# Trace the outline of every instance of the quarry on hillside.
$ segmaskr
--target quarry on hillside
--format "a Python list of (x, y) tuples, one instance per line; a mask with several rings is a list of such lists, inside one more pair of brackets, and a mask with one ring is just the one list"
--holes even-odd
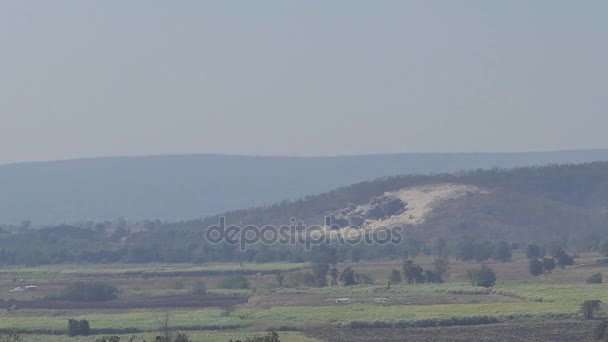
[(405, 188), (394, 192), (388, 192), (381, 196), (372, 198), (368, 203), (360, 205), (349, 204), (346, 208), (329, 213), (332, 219), (332, 223), (342, 228), (352, 226), (368, 229), (373, 229), (398, 225), (418, 225), (423, 223), (427, 215), (442, 201), (457, 199), (469, 194), (488, 193), (488, 191), (472, 185), (446, 183)]

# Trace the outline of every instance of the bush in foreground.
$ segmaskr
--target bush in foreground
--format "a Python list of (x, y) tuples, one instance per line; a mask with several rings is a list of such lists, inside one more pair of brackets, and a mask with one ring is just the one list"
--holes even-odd
[(479, 270), (468, 270), (468, 276), (473, 286), (480, 286), (488, 288), (493, 286), (496, 282), (496, 275), (493, 269), (484, 264)]
[(274, 332), (269, 332), (267, 335), (247, 338), (244, 340), (232, 340), (231, 338), (230, 342), (280, 342), (278, 333)]
[(90, 326), (89, 321), (85, 319), (79, 320), (73, 319), (69, 319), (68, 322), (68, 335), (71, 336), (86, 336), (90, 334)]
[(581, 308), (581, 312), (584, 318), (587, 319), (593, 319), (594, 317), (595, 312), (599, 310), (600, 309), (601, 301), (599, 300), (587, 300), (582, 303)]

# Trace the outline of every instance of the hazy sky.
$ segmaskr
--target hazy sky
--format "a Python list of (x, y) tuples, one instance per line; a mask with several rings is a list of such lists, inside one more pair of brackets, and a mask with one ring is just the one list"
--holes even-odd
[(0, 5), (0, 163), (114, 155), (189, 153), (219, 153), (269, 155), (324, 155), (399, 152), (514, 151), (608, 147), (608, 1), (600, 1), (236, 1), (45, 1), (1, 0)]

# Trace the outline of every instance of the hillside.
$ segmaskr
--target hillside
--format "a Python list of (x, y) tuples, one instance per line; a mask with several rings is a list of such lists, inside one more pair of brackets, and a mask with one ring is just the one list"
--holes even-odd
[[(551, 163), (578, 163), (602, 160), (608, 160), (608, 150), (583, 150), (559, 152), (479, 154), (407, 154), (328, 157), (324, 158), (256, 157), (212, 155), (195, 155), (107, 158), (0, 165), (0, 223), (17, 223), (28, 219), (37, 225), (94, 220), (103, 220), (124, 217), (131, 220), (146, 219), (176, 220), (193, 219), (236, 209), (263, 206), (285, 200), (293, 200), (307, 195), (329, 191), (335, 188), (366, 180), (403, 174), (425, 174), (451, 172), (481, 168), (509, 168), (517, 166), (545, 165)], [(377, 190), (385, 185), (372, 185)]]
[[(382, 226), (402, 225), (406, 232), (406, 242), (428, 247), (437, 238), (445, 238), (452, 247), (464, 239), (480, 241), (507, 241), (524, 245), (533, 241), (546, 245), (557, 243), (565, 248), (576, 250), (593, 250), (605, 239), (608, 222), (608, 161), (594, 163), (470, 171), (456, 174), (394, 176), (358, 183), (321, 194), (307, 197), (294, 201), (284, 201), (273, 205), (224, 213), (227, 224), (248, 225), (289, 225), (291, 217), (303, 221), (306, 225), (323, 224), (326, 216), (332, 217), (333, 228), (344, 228), (354, 224), (365, 230), (372, 230)], [(258, 262), (281, 261), (299, 262), (309, 260), (313, 254), (305, 253), (302, 246), (252, 246), (243, 253), (234, 245), (208, 243), (204, 238), (204, 229), (218, 223), (218, 216), (210, 216), (203, 220), (178, 221), (171, 223), (149, 220), (132, 225), (122, 221), (89, 223), (78, 226), (62, 226), (40, 229), (7, 227), (0, 235), (0, 264), (29, 264), (79, 262), (204, 262), (245, 260)], [(338, 251), (340, 258), (354, 258), (353, 253), (368, 258), (401, 256), (403, 246), (370, 247), (366, 246), (350, 246)]]
[[(400, 199), (405, 205), (404, 211), (390, 217), (366, 222), (365, 227), (398, 225), (406, 227), (409, 234), (426, 240), (438, 237), (474, 236), (479, 239), (523, 241), (536, 240), (582, 240), (593, 235), (603, 236), (608, 225), (608, 162), (596, 162), (584, 164), (556, 165), (540, 167), (526, 167), (507, 170), (499, 169), (474, 171), (455, 174), (396, 176), (356, 184), (319, 195), (307, 197), (298, 201), (281, 203), (270, 207), (230, 212), (225, 215), (228, 223), (269, 224), (286, 224), (292, 216), (310, 223), (321, 224), (327, 215), (338, 216), (348, 209), (366, 207), (372, 199), (387, 195)], [(203, 227), (217, 222), (217, 218), (210, 217), (203, 222)]]

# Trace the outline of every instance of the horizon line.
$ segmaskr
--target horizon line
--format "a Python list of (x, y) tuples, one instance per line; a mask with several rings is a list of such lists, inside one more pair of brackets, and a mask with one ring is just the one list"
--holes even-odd
[(172, 157), (192, 157), (197, 156), (247, 158), (290, 159), (324, 159), (339, 158), (360, 157), (383, 156), (416, 155), (500, 155), (558, 153), (593, 152), (605, 151), (608, 152), (608, 148), (580, 148), (576, 149), (536, 150), (522, 151), (478, 152), (406, 152), (369, 153), (353, 154), (319, 155), (305, 155), (257, 154), (221, 153), (171, 153), (149, 154), (108, 155), (85, 157), (70, 157), (62, 159), (51, 159), (0, 163), (0, 166), (8, 166), (43, 163), (54, 163), (111, 159), (126, 159), (149, 158)]

